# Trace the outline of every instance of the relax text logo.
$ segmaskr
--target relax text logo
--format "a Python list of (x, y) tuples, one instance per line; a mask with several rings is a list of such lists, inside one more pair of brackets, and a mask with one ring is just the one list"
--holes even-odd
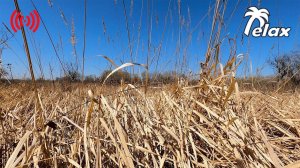
[(292, 29), (289, 27), (270, 27), (269, 20), (269, 11), (266, 9), (258, 9), (255, 7), (249, 7), (247, 12), (246, 12), (244, 17), (249, 17), (249, 19), (245, 28), (244, 33), (245, 35), (249, 36), (251, 27), (253, 23), (256, 19), (259, 21), (259, 27), (257, 27), (253, 28), (251, 34), (255, 37), (267, 37), (265, 36), (274, 37), (288, 37), (289, 35), (289, 31)]

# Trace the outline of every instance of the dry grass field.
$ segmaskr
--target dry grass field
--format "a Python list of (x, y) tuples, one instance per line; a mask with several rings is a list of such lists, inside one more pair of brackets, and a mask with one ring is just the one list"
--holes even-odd
[[(30, 72), (31, 82), (22, 81), (9, 83), (9, 79), (0, 84), (0, 167), (11, 168), (27, 168), (36, 167), (45, 168), (116, 167), (178, 168), (193, 167), (235, 167), (240, 168), (249, 167), (292, 168), (300, 166), (300, 92), (296, 90), (283, 90), (286, 85), (300, 70), (286, 78), (282, 78), (281, 83), (274, 83), (267, 85), (249, 80), (245, 85), (242, 80), (236, 79), (237, 69), (249, 54), (239, 54), (236, 45), (240, 41), (229, 37), (227, 33), (221, 31), (224, 26), (224, 17), (227, 1), (216, 0), (214, 4), (205, 15), (212, 19), (211, 30), (203, 32), (203, 36), (208, 36), (205, 55), (201, 55), (201, 62), (194, 59), (189, 60), (199, 63), (199, 73), (192, 83), (188, 84), (187, 79), (170, 84), (162, 85), (154, 85), (149, 75), (154, 69), (151, 65), (153, 58), (157, 56), (158, 65), (163, 40), (156, 46), (151, 44), (152, 19), (158, 21), (151, 10), (153, 2), (147, 1), (147, 22), (138, 24), (138, 37), (131, 38), (127, 15), (124, 0), (122, 1), (126, 28), (131, 59), (129, 62), (121, 60), (121, 65), (116, 63), (108, 56), (98, 55), (95, 60), (103, 57), (112, 66), (102, 82), (96, 82), (84, 83), (86, 73), (84, 67), (93, 66), (85, 64), (86, 16), (87, 4), (84, 0), (84, 22), (78, 24), (84, 24), (82, 34), (84, 34), (82, 59), (79, 65), (77, 55), (69, 62), (60, 62), (63, 55), (59, 53), (43, 21), (43, 26), (47, 33), (60, 64), (57, 71), (65, 72), (54, 83), (38, 81), (38, 74), (34, 68), (37, 63), (31, 61), (29, 50), (33, 51), (33, 47), (29, 46), (24, 29), (21, 30)], [(171, 55), (172, 60), (176, 60), (175, 68), (181, 62), (177, 63), (177, 59), (185, 60), (189, 53), (185, 53), (189, 45), (184, 43), (185, 39), (180, 36), (183, 32), (182, 28), (187, 27), (187, 42), (193, 36), (194, 29), (190, 30), (190, 24), (183, 26), (181, 14), (181, 0), (169, 2), (178, 6), (179, 34), (176, 50), (177, 55)], [(125, 71), (130, 71), (129, 75), (136, 75), (133, 68), (141, 68), (145, 76), (138, 82), (144, 84), (124, 84), (123, 77)], [(132, 46), (139, 46), (140, 32), (147, 30), (148, 36), (142, 35), (146, 46), (142, 53), (146, 58), (137, 64), (132, 58), (140, 56), (135, 47), (136, 55), (132, 55)], [(122, 80), (118, 81), (120, 85), (113, 86), (105, 83), (112, 74), (118, 74)], [(71, 41), (74, 52), (76, 48), (74, 21), (70, 27), (72, 34)], [(226, 54), (221, 50), (222, 42), (228, 40), (230, 45)], [(49, 62), (50, 77), (44, 78), (54, 80), (58, 75), (52, 75), (53, 68)], [(65, 69), (75, 61), (77, 69)], [(117, 37), (115, 46), (121, 47), (122, 42)], [(48, 64), (43, 64), (39, 62), (40, 69), (47, 68)], [(67, 79), (76, 79), (77, 83), (63, 81)], [(164, 27), (169, 23), (167, 14), (165, 18)], [(106, 27), (102, 16), (102, 23), (104, 27), (104, 38), (106, 31)], [(19, 12), (18, 1), (14, 0), (16, 8)], [(64, 19), (63, 11), (58, 7), (60, 14)], [(169, 30), (164, 28), (161, 37)], [(88, 43), (94, 47), (98, 49), (96, 44)], [(144, 30), (140, 29), (143, 25), (147, 26)], [(200, 20), (199, 24), (208, 25)], [(74, 7), (74, 12), (78, 13), (78, 9)], [(48, 0), (51, 9), (53, 4)], [(145, 9), (141, 8), (141, 12), (146, 11), (146, 5)], [(61, 51), (65, 45), (61, 44)], [(174, 7), (169, 5), (168, 10)], [(236, 9), (233, 9), (230, 18)], [(97, 8), (96, 14), (101, 10)], [(162, 70), (166, 67), (162, 64)], [(32, 5), (36, 8), (32, 0)]]
[[(8, 86), (2, 85), (0, 90), (1, 114), (1, 125), (0, 132), (2, 163), (8, 167), (30, 167), (34, 166), (45, 167), (225, 167), (300, 167), (300, 161), (300, 100), (300, 93), (266, 93), (239, 90), (234, 78), (226, 76), (220, 76), (214, 79), (201, 80), (198, 85), (190, 86), (175, 85), (153, 88), (149, 86), (147, 93), (144, 92), (144, 87), (137, 87), (129, 85), (110, 87), (97, 84), (85, 84), (43, 85), (38, 87), (39, 95), (39, 102), (35, 103), (34, 89), (28, 84), (21, 83)], [(35, 126), (36, 110), (41, 110), (43, 125)]]

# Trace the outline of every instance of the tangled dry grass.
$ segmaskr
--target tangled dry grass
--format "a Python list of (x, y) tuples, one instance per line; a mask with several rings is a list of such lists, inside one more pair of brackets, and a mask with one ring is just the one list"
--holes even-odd
[(263, 94), (259, 92), (239, 91), (233, 76), (221, 75), (216, 78), (208, 78), (201, 80), (196, 86), (181, 86), (177, 85), (159, 88), (150, 88), (146, 95), (141, 88), (130, 85), (112, 88), (93, 85), (69, 86), (70, 88), (58, 86), (40, 86), (39, 91), (39, 100), (45, 124), (41, 130), (36, 130), (34, 125), (36, 105), (34, 101), (34, 95), (29, 86), (23, 84), (8, 86), (1, 86), (0, 96), (1, 104), (1, 145), (9, 146), (12, 151), (2, 151), (2, 164), (6, 167), (128, 167), (281, 167), (300, 167), (300, 161), (300, 118), (300, 94)]

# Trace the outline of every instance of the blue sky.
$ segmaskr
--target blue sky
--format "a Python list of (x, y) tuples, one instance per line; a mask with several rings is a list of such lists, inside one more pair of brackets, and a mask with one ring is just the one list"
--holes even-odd
[[(250, 74), (250, 64), (252, 68), (252, 74), (256, 74), (258, 69), (259, 75), (270, 75), (274, 72), (268, 64), (268, 60), (274, 56), (299, 49), (300, 3), (296, 0), (265, 0), (259, 1), (251, 0), (228, 0), (225, 16), (225, 26), (222, 31), (221, 39), (227, 36), (236, 39), (237, 54), (248, 54), (238, 71), (238, 75)], [(203, 61), (209, 38), (215, 0), (181, 0), (181, 14), (184, 25), (180, 29), (178, 18), (178, 0), (149, 0), (149, 7), (152, 18), (150, 58), (153, 62), (150, 66), (150, 71), (166, 71), (175, 69), (180, 71), (182, 66), (184, 71), (192, 71), (196, 74), (199, 70), (199, 62)], [(98, 56), (100, 54), (108, 56), (118, 64), (131, 61), (126, 25), (122, 0), (87, 0), (87, 30), (85, 75), (99, 75), (103, 70), (110, 68), (110, 64), (104, 59)], [(82, 55), (83, 43), (84, 0), (52, 0), (53, 6), (51, 7), (47, 0), (33, 0), (52, 37), (60, 57), (66, 63), (75, 63), (71, 42), (71, 27), (72, 19), (74, 20), (77, 43), (76, 48), (80, 63)], [(147, 0), (124, 0), (126, 8), (130, 33), (131, 44), (134, 62), (146, 63), (148, 51), (148, 25)], [(54, 76), (60, 76), (62, 73), (60, 65), (42, 23), (36, 33), (32, 33), (26, 26), (25, 28), (34, 65), (36, 76), (41, 76), (37, 63), (35, 46), (41, 54), (41, 60), (45, 77), (50, 77), (49, 64), (53, 69)], [(268, 9), (270, 13), (269, 22), (271, 27), (291, 27), (290, 36), (278, 38), (274, 37), (255, 38), (243, 36), (243, 32), (248, 19), (243, 16), (249, 6), (254, 6)], [(29, 76), (27, 61), (20, 30), (13, 37), (6, 42), (8, 46), (0, 45), (4, 47), (2, 55), (3, 65), (11, 63), (14, 76), (20, 78)], [(11, 29), (9, 21), (11, 15), (15, 8), (12, 0), (1, 0), (0, 5), (0, 18), (1, 22), (0, 29), (1, 36), (7, 31), (2, 22)], [(28, 15), (34, 8), (29, 0), (19, 0), (19, 5), (23, 14)], [(229, 55), (228, 39), (225, 39), (221, 47), (221, 62), (225, 62)], [(176, 50), (180, 31), (181, 35), (180, 51)], [(161, 52), (158, 60), (157, 51), (161, 40)], [(191, 39), (188, 35), (190, 30), (194, 30)], [(61, 16), (61, 10), (65, 16), (66, 24)], [(141, 30), (139, 35), (139, 27), (141, 13)], [(106, 31), (104, 35), (103, 19), (105, 23)], [(259, 22), (255, 21), (253, 26), (257, 26)], [(164, 36), (162, 40), (162, 34), (165, 30)], [(59, 47), (62, 42), (63, 49)], [(186, 55), (186, 61), (182, 60)], [(180, 61), (176, 64), (178, 57)]]

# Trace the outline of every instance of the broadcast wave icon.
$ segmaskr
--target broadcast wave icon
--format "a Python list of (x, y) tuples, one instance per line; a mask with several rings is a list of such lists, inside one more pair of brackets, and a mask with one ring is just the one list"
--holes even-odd
[(21, 13), (16, 10), (12, 13), (12, 14), (10, 18), (10, 24), (14, 32), (16, 32), (21, 29), (24, 25), (25, 24), (31, 30), (34, 32), (36, 32), (39, 27), (40, 23), (40, 17), (37, 11), (35, 10), (32, 11), (29, 15), (29, 16), (24, 17)]

